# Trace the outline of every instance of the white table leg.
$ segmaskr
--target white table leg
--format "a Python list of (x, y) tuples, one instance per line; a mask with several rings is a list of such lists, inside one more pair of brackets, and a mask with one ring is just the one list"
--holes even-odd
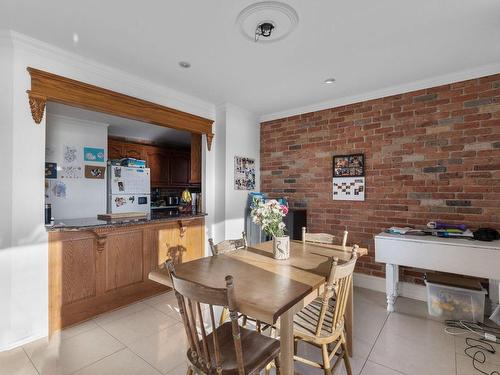
[(392, 312), (394, 311), (394, 307), (395, 301), (398, 295), (399, 268), (399, 266), (395, 264), (386, 264), (386, 284), (387, 306), (387, 311)]
[(491, 279), (489, 281), (489, 295), (492, 305), (493, 309), (494, 308), (500, 303), (500, 281)]
[(280, 316), (280, 339), (281, 361), (281, 374), (286, 375), (294, 375), (294, 358), (293, 360), (294, 352), (293, 327), (293, 318), (295, 310), (293, 307)]

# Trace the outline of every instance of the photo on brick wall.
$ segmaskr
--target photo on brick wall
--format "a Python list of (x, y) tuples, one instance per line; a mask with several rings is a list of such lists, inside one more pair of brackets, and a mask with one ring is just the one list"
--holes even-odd
[(338, 155), (333, 157), (333, 177), (364, 177), (364, 154), (354, 154), (352, 155)]
[(333, 200), (356, 201), (365, 201), (365, 177), (333, 177)]
[(255, 167), (255, 159), (244, 157), (239, 156), (235, 156), (234, 161), (234, 190), (254, 190), (256, 182)]

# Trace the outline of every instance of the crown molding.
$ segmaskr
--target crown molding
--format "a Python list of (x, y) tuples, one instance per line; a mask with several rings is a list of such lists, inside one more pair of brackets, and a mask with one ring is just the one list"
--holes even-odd
[(409, 92), (438, 86), (477, 78), (500, 73), (500, 62), (498, 63), (490, 64), (471, 69), (459, 71), (426, 79), (389, 87), (361, 94), (335, 99), (320, 102), (273, 113), (265, 114), (260, 117), (260, 123), (264, 122), (293, 116), (337, 107), (360, 102)]
[[(176, 109), (210, 119), (215, 119), (215, 108), (214, 104), (201, 99), (150, 81), (137, 76), (117, 68), (112, 67), (55, 46), (50, 44), (11, 30), (0, 30), (0, 40), (10, 38), (14, 47), (15, 51), (20, 53), (25, 52), (32, 53), (83, 71), (87, 77), (89, 72), (110, 82), (115, 82), (118, 84), (125, 82), (132, 87), (132, 95), (134, 88), (155, 97), (154, 101), (159, 102), (158, 97), (161, 98), (161, 104)], [(151, 98), (145, 98), (145, 100), (151, 100)]]

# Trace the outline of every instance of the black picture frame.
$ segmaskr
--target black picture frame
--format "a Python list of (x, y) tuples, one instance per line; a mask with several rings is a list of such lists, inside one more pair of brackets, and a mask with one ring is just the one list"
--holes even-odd
[(365, 177), (365, 168), (364, 170), (365, 161), (364, 154), (352, 154), (348, 155), (337, 155), (333, 156), (333, 177)]

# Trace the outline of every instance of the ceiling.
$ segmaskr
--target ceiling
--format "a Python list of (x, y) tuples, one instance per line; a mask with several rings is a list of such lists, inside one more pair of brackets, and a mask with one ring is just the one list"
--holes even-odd
[[(64, 0), (1, 0), (0, 28), (11, 29), (156, 82), (217, 104), (230, 102), (261, 115), (283, 111), (320, 102), (352, 96), (500, 62), (500, 1), (494, 0), (368, 0), (346, 1), (318, 0), (312, 1), (286, 0), (298, 13), (299, 23), (295, 31), (277, 43), (255, 43), (244, 38), (237, 29), (235, 22), (238, 13), (253, 1), (245, 0), (183, 1), (90, 0), (75, 2)], [(191, 69), (183, 69), (178, 66), (180, 60), (191, 62)], [(326, 85), (322, 82), (329, 77), (337, 78), (334, 84)], [(75, 32), (78, 36), (78, 44), (72, 39)]]
[(190, 145), (191, 139), (191, 133), (128, 119), (106, 114), (95, 112), (64, 105), (59, 103), (47, 102), (47, 114), (63, 116), (100, 123), (108, 125), (108, 135), (121, 138), (125, 138), (129, 140), (144, 141), (161, 145), (171, 145), (186, 146)]

